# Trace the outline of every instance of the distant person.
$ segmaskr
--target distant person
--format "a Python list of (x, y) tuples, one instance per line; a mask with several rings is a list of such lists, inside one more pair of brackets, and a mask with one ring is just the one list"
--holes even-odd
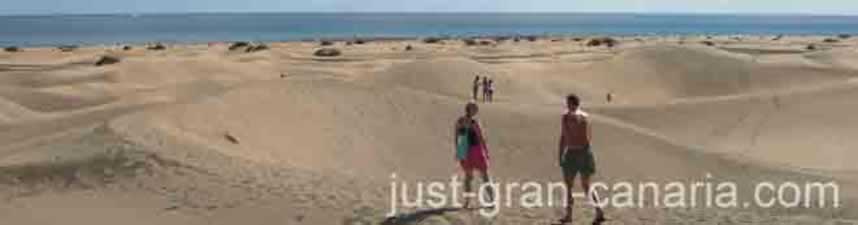
[(490, 79), (488, 82), (487, 86), (488, 94), (487, 93), (488, 98), (487, 100), (488, 102), (492, 102), (493, 100), (493, 95), (495, 90), (494, 89), (494, 84), (493, 79)]
[[(482, 175), (482, 179), (484, 183), (490, 182), (490, 177), (488, 171), (489, 157), (487, 145), (481, 129), (480, 123), (476, 118), (479, 109), (476, 103), (470, 102), (465, 107), (465, 115), (459, 118), (456, 122), (454, 130), (456, 135), (454, 142), (456, 149), (456, 153), (455, 158), (459, 163), (465, 175), (464, 184), (464, 191), (467, 193), (472, 193), (473, 170), (477, 170)], [(488, 193), (490, 200), (494, 198), (494, 190), (488, 189)], [(463, 208), (468, 208), (470, 199), (466, 197)]]
[(489, 86), (489, 80), (487, 76), (484, 76), (482, 80), (483, 101), (484, 102), (486, 102), (488, 100)]
[[(580, 104), (580, 100), (578, 96), (574, 94), (567, 95), (566, 101), (568, 112), (562, 116), (558, 155), (559, 164), (562, 169), (564, 179), (567, 190), (567, 198), (566, 215), (560, 219), (560, 223), (568, 223), (572, 221), (572, 212), (574, 201), (572, 195), (575, 177), (579, 174), (581, 175), (580, 182), (586, 194), (590, 195), (590, 178), (596, 172), (594, 156), (590, 148), (591, 138), (590, 128), (588, 120), (588, 115), (579, 108)], [(595, 208), (596, 212), (593, 224), (600, 224), (605, 221), (604, 214), (598, 203), (598, 197), (594, 194), (590, 197)]]
[(474, 101), (477, 101), (478, 99), (478, 94), (480, 86), (480, 76), (475, 76), (475, 78), (472, 85), (472, 97)]

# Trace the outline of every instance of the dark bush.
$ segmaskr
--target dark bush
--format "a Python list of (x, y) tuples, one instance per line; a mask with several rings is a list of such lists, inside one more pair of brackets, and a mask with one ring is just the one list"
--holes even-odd
[(702, 41), (701, 44), (703, 44), (707, 46), (715, 46), (715, 43), (711, 41)]
[(585, 39), (578, 37), (576, 37), (571, 39), (575, 42), (580, 42), (584, 40)]
[(413, 47), (411, 45), (407, 45), (405, 48), (405, 51), (409, 51), (413, 50)]
[(261, 51), (269, 49), (269, 48), (267, 45), (263, 44), (259, 43), (261, 44), (253, 45), (250, 46), (244, 51), (248, 53), (253, 52)]
[(17, 52), (21, 50), (18, 47), (14, 46), (7, 46), (9, 47), (5, 47), (4, 50), (6, 52)]
[(338, 49), (332, 48), (322, 48), (324, 49), (320, 49), (315, 52), (314, 55), (320, 57), (332, 57), (339, 56), (343, 53)]
[(125, 46), (124, 47), (123, 45), (122, 50), (127, 51), (132, 49), (132, 47), (127, 45)]
[(538, 40), (538, 37), (536, 36), (527, 36), (526, 39), (531, 42), (534, 42)]
[(442, 39), (434, 37), (431, 37), (423, 39), (423, 42), (428, 44), (432, 44), (441, 43), (442, 41)]
[(62, 52), (71, 52), (77, 49), (79, 47), (75, 45), (63, 45), (58, 47), (58, 49)]
[(812, 44), (809, 44), (806, 48), (806, 50), (811, 50), (809, 51), (817, 50), (817, 49), (816, 45)]
[[(329, 46), (334, 45), (334, 42), (326, 40), (324, 40), (320, 42), (320, 46)], [(350, 41), (349, 43), (351, 43)]]
[(166, 50), (166, 46), (160, 43), (155, 43), (157, 44), (151, 45), (148, 47), (146, 48), (149, 50), (155, 50), (157, 51), (162, 50)]
[(356, 39), (353, 43), (358, 45), (362, 45), (367, 43), (368, 41), (361, 39)]
[(847, 39), (851, 38), (851, 35), (849, 34), (840, 34), (837, 36), (841, 39)]
[(121, 60), (117, 57), (113, 56), (102, 56), (99, 58), (100, 59), (96, 61), (95, 66), (100, 66), (113, 64), (121, 62), (119, 61)]
[(612, 38), (608, 37), (603, 37), (599, 38), (594, 38), (587, 42), (586, 46), (591, 47), (595, 47), (604, 45), (605, 46), (610, 48), (615, 46), (618, 45), (618, 41)]
[(228, 49), (231, 51), (236, 50), (240, 48), (244, 48), (250, 46), (250, 43), (248, 42), (235, 42), (229, 46)]
[(465, 45), (469, 46), (473, 46), (478, 44), (478, 42), (476, 40), (472, 39), (465, 39), (462, 41), (466, 44)]
[(839, 42), (839, 40), (831, 38), (827, 38), (823, 40), (823, 42), (828, 43), (835, 43)]

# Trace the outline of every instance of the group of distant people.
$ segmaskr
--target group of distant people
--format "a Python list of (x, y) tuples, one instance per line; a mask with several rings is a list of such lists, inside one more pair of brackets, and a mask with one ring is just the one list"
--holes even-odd
[[(557, 163), (562, 173), (567, 190), (565, 215), (558, 222), (562, 224), (572, 223), (572, 206), (574, 202), (572, 189), (575, 180), (580, 174), (580, 182), (585, 193), (590, 193), (590, 178), (596, 173), (595, 159), (590, 147), (591, 139), (590, 127), (587, 114), (580, 109), (580, 100), (577, 95), (571, 94), (566, 97), (566, 105), (567, 111), (562, 117), (557, 156)], [(464, 192), (471, 193), (471, 184), (475, 171), (480, 173), (483, 182), (490, 183), (490, 176), (488, 171), (489, 161), (489, 152), (487, 143), (480, 123), (476, 117), (479, 109), (476, 101), (466, 103), (464, 114), (456, 120), (454, 127), (455, 136), (454, 141), (456, 148), (455, 158), (464, 173)], [(603, 211), (599, 206), (599, 198), (594, 191), (590, 197), (595, 207), (595, 217), (592, 224), (601, 224), (606, 221)], [(484, 92), (484, 98), (491, 100), (491, 81), (484, 77), (482, 81)], [(476, 77), (474, 83), (474, 98), (476, 99), (480, 77)], [(488, 198), (494, 199), (494, 190), (488, 189)], [(464, 204), (465, 209), (469, 207), (469, 202), (466, 197)]]
[(472, 85), (472, 96), (473, 100), (478, 101), (480, 100), (478, 95), (481, 88), (482, 90), (482, 102), (493, 102), (493, 95), (495, 90), (494, 87), (494, 80), (488, 78), (488, 76), (481, 77), (478, 75), (476, 75)]

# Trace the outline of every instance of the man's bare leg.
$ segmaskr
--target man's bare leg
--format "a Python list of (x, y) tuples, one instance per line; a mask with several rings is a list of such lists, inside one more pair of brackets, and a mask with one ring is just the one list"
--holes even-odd
[(593, 224), (600, 224), (605, 221), (604, 214), (604, 213), (600, 206), (598, 197), (594, 193), (593, 195), (589, 195), (590, 193), (590, 185), (591, 177), (588, 175), (582, 175), (581, 178), (581, 184), (585, 191), (593, 201), (595, 210), (595, 216)]
[(573, 195), (573, 191), (575, 176), (574, 174), (572, 175), (564, 175), (564, 180), (566, 187), (566, 214), (560, 221), (565, 223), (567, 222), (571, 222), (572, 220), (574, 201)]

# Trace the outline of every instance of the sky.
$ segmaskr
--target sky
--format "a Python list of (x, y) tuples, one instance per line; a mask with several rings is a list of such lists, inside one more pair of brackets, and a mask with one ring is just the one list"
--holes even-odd
[(625, 12), (648, 13), (753, 13), (794, 14), (821, 14), (858, 15), (858, 0), (422, 0), (418, 1), (412, 0), (0, 0), (0, 15), (25, 14), (89, 14), (112, 13), (172, 13), (195, 12)]

